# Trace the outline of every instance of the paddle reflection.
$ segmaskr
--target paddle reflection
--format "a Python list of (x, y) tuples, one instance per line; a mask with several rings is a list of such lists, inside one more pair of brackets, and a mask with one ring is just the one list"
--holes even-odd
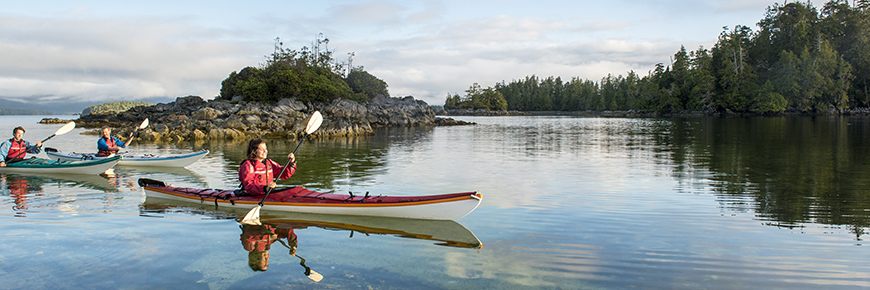
[(308, 226), (304, 226), (296, 228), (292, 227), (281, 227), (271, 224), (247, 224), (241, 223), (240, 227), (242, 231), (240, 238), (243, 248), (249, 252), (248, 257), (248, 264), (251, 269), (255, 271), (264, 271), (268, 270), (271, 245), (277, 242), (287, 248), (290, 256), (294, 256), (300, 259), (300, 264), (304, 270), (303, 274), (313, 281), (318, 282), (322, 280), (323, 276), (305, 265), (306, 260), (296, 254), (297, 242), (297, 237), (293, 229), (302, 229)]

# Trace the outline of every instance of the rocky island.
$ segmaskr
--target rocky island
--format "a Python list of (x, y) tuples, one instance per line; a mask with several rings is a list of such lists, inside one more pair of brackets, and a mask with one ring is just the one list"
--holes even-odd
[[(304, 103), (294, 98), (285, 98), (273, 104), (244, 101), (240, 98), (229, 101), (216, 99), (207, 101), (198, 96), (178, 97), (175, 102), (135, 107), (120, 113), (82, 115), (75, 121), (78, 127), (98, 129), (104, 126), (112, 127), (117, 135), (126, 136), (145, 119), (149, 118), (149, 126), (136, 134), (137, 140), (164, 142), (211, 140), (247, 140), (253, 138), (276, 139), (294, 139), (302, 137), (307, 117), (315, 111), (320, 111), (325, 119), (319, 130), (308, 138), (322, 138), (366, 135), (374, 133), (374, 128), (383, 127), (420, 126), (441, 126), (474, 124), (448, 118), (438, 117), (426, 102), (409, 97), (395, 98), (379, 96), (364, 104), (345, 99), (335, 99), (330, 104)], [(42, 123), (50, 123), (58, 120), (43, 120)]]

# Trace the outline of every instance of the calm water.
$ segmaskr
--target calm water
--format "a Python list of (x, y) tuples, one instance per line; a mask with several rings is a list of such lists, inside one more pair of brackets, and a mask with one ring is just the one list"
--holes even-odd
[[(425, 222), (353, 217), (345, 219), (264, 213), (264, 221), (281, 231), (281, 241), (270, 244), (268, 269), (256, 272), (248, 262), (254, 258), (242, 242), (247, 234), (232, 217), (246, 213), (218, 210), (212, 206), (175, 204), (147, 199), (135, 182), (140, 176), (167, 181), (177, 186), (236, 188), (236, 174), (246, 144), (219, 142), (167, 144), (133, 143), (129, 151), (145, 153), (177, 153), (210, 149), (210, 155), (185, 169), (116, 168), (116, 177), (82, 176), (24, 176), (0, 174), (0, 289), (598, 289), (850, 289), (870, 287), (870, 255), (865, 242), (870, 216), (870, 118), (694, 118), (648, 119), (550, 117), (456, 117), (479, 124), (472, 126), (380, 130), (376, 136), (336, 140), (313, 140), (299, 148), (299, 173), (281, 184), (303, 185), (314, 190), (396, 195), (441, 193), (479, 190), (485, 195), (480, 208), (456, 222)], [(12, 127), (25, 125), (25, 139), (34, 142), (50, 135), (62, 125), (36, 125), (42, 117), (0, 117), (0, 135), (11, 137)], [(77, 153), (94, 151), (96, 137), (78, 129), (46, 142), (46, 146)], [(296, 142), (269, 142), (270, 156), (281, 162)], [(295, 236), (295, 256), (290, 254), (288, 236)]]

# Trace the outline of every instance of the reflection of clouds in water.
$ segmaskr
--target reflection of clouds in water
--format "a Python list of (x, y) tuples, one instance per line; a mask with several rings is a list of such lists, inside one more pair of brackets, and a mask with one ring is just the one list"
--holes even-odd
[[(649, 156), (659, 150), (649, 134), (650, 127), (669, 121), (615, 118), (523, 117), (464, 117), (465, 120), (479, 123), (472, 126), (440, 127), (432, 131), (422, 144), (392, 144), (387, 159), (390, 170), (387, 174), (391, 184), (382, 186), (399, 188), (389, 192), (437, 193), (478, 190), (484, 194), (483, 205), (504, 208), (524, 207), (541, 208), (559, 208), (576, 201), (563, 199), (565, 191), (581, 195), (585, 192), (608, 193), (632, 191), (637, 184), (646, 182), (655, 183), (665, 182), (655, 172), (661, 170), (662, 162)], [(418, 185), (422, 178), (433, 185), (422, 189)], [(475, 188), (457, 187), (456, 184), (476, 184)], [(480, 140), (476, 142), (467, 142), (463, 140)]]
[[(239, 251), (217, 251), (212, 254), (204, 255), (187, 266), (182, 269), (186, 272), (198, 273), (202, 274), (203, 278), (195, 283), (207, 283), (210, 290), (217, 290), (230, 289), (239, 281), (247, 279), (258, 274), (252, 270), (244, 271), (247, 267), (248, 260), (247, 253), (239, 246)], [(277, 259), (270, 261), (272, 265), (282, 264)]]
[[(581, 280), (593, 280), (610, 279), (600, 275), (600, 264), (597, 260), (598, 250), (596, 246), (579, 244), (554, 244), (552, 248), (528, 245), (518, 246), (503, 245), (495, 247), (500, 251), (509, 250), (509, 253), (499, 253), (488, 251), (484, 254), (470, 255), (462, 253), (448, 253), (443, 256), (445, 264), (444, 273), (451, 277), (465, 279), (490, 279), (503, 282), (501, 286), (519, 285), (529, 287), (557, 287), (563, 285), (571, 285), (580, 288)], [(500, 282), (494, 282), (496, 286)]]

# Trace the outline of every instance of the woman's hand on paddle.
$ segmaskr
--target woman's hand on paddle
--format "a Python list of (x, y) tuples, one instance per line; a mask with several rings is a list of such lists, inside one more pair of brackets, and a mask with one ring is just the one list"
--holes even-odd
[(291, 161), (289, 162), (295, 164), (296, 162), (295, 155), (292, 153), (291, 152), (288, 156), (288, 159)]

